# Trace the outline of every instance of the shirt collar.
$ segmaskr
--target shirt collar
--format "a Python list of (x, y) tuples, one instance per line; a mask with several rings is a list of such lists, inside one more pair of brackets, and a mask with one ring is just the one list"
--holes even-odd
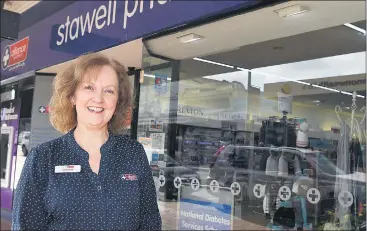
[[(85, 153), (87, 153), (76, 141), (75, 139), (74, 132), (76, 128), (75, 126), (74, 128), (69, 131), (66, 135), (67, 141), (68, 141), (72, 148), (76, 148), (76, 150), (81, 151)], [(114, 146), (116, 138), (109, 130), (109, 135), (108, 139), (101, 147), (101, 154), (104, 154), (105, 152), (103, 151), (107, 151), (106, 153), (108, 153), (108, 150), (109, 150)]]

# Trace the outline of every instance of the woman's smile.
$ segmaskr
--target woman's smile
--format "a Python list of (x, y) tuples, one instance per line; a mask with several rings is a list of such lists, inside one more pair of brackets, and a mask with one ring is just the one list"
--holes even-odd
[(90, 106), (91, 107), (87, 107), (89, 111), (93, 113), (100, 114), (104, 111), (104, 108), (100, 107), (96, 107)]

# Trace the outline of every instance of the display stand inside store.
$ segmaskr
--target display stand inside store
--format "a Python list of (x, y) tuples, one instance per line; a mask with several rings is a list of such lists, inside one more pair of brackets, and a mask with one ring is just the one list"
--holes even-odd
[[(335, 108), (335, 113), (339, 120), (341, 128), (340, 140), (339, 140), (337, 156), (337, 167), (345, 173), (355, 177), (361, 172), (365, 172), (365, 164), (363, 160), (363, 156), (360, 142), (365, 141), (365, 131), (363, 131), (361, 127), (366, 117), (365, 107), (363, 107), (359, 110), (363, 113), (363, 119), (359, 122), (355, 115), (357, 110), (356, 99), (357, 93), (353, 93), (350, 117), (344, 121), (341, 116), (342, 110), (338, 104)], [(363, 225), (365, 228), (365, 211), (366, 197), (365, 193), (361, 192), (357, 186), (357, 181), (352, 179), (351, 177), (345, 178), (337, 177), (335, 184), (335, 191), (334, 195), (336, 203), (334, 215), (332, 222), (326, 224), (324, 230), (327, 230), (331, 228), (335, 228), (349, 230), (360, 230)], [(353, 197), (353, 204), (350, 206), (344, 206), (340, 203), (338, 203), (338, 196), (344, 192), (350, 192)]]
[[(311, 230), (313, 226), (308, 219), (306, 203), (307, 190), (303, 189), (302, 186), (312, 187), (318, 181), (314, 182), (310, 177), (311, 173), (305, 169), (301, 169), (299, 157), (294, 154), (295, 150), (299, 152), (304, 149), (309, 152), (309, 143), (308, 134), (309, 126), (306, 120), (298, 126), (298, 131), (296, 122), (291, 119), (287, 119), (287, 113), (283, 111), (283, 116), (280, 120), (273, 116), (267, 121), (262, 122), (266, 127), (262, 127), (265, 136), (259, 139), (265, 147), (269, 147), (269, 155), (266, 161), (265, 173), (268, 177), (265, 179), (259, 179), (258, 183), (265, 185), (264, 211), (269, 221), (267, 227), (271, 230), (282, 230), (286, 229), (303, 230)], [(284, 193), (288, 195), (284, 197), (280, 196)]]

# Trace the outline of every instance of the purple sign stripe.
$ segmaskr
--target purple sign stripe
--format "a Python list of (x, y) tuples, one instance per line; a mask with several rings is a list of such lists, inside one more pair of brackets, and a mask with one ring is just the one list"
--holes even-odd
[[(9, 46), (14, 43), (10, 41), (5, 41), (1, 43), (2, 60), (1, 79), (2, 80), (30, 71), (42, 69), (62, 62), (70, 60), (86, 52), (102, 50), (117, 45), (187, 23), (216, 14), (229, 11), (238, 8), (252, 5), (257, 2), (253, 0), (247, 1), (192, 1), (170, 0), (166, 1), (148, 0), (144, 1), (136, 0), (114, 1), (78, 1), (59, 11), (47, 18), (24, 30), (19, 33), (19, 39), (29, 36), (28, 52), (26, 60), (9, 67), (5, 49)], [(18, 52), (10, 52), (14, 59)]]

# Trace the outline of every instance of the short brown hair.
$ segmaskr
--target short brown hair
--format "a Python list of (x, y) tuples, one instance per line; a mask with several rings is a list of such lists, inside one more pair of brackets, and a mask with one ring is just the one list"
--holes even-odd
[(76, 111), (70, 100), (74, 94), (78, 86), (83, 80), (84, 76), (89, 72), (98, 73), (100, 68), (107, 65), (114, 69), (118, 78), (118, 100), (115, 113), (108, 123), (108, 130), (114, 134), (121, 134), (128, 125), (128, 123), (131, 117), (131, 111), (133, 107), (132, 93), (131, 86), (129, 82), (127, 72), (124, 66), (117, 61), (109, 58), (101, 54), (95, 53), (82, 55), (76, 59), (67, 67), (57, 74), (53, 82), (53, 94), (50, 101), (50, 121), (53, 127), (60, 132), (65, 134), (75, 127), (77, 123)]

